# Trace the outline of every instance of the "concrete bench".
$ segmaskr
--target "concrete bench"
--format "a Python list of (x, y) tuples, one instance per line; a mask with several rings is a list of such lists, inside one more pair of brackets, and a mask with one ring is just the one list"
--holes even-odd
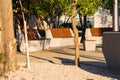
[(87, 28), (86, 31), (85, 36), (86, 40), (96, 40), (96, 44), (102, 44), (102, 40), (103, 32), (109, 32), (114, 30), (111, 28)]
[(86, 51), (95, 51), (96, 49), (96, 40), (85, 40), (84, 45), (85, 52)]
[[(30, 52), (38, 51), (39, 50), (43, 50), (48, 48), (50, 43), (50, 38), (46, 38), (46, 34), (44, 33), (40, 35), (37, 31), (36, 29), (29, 29), (27, 30), (28, 40), (28, 47)], [(20, 48), (22, 52), (25, 52), (26, 50), (25, 46), (26, 46), (24, 34), (24, 30), (22, 33), (23, 33), (22, 36), (22, 44), (21, 42)], [(43, 36), (43, 34), (44, 34), (44, 35)]]
[[(85, 38), (87, 39), (85, 40), (85, 50), (91, 50), (91, 51), (95, 51), (95, 49), (97, 44), (100, 44), (101, 45), (102, 44), (102, 38), (104, 38), (102, 37), (103, 36), (103, 32), (109, 32), (113, 30), (112, 28), (88, 28), (86, 29)], [(93, 47), (93, 48), (90, 48)], [(92, 45), (93, 45), (93, 46)], [(86, 49), (87, 48), (87, 49)]]
[[(63, 46), (74, 45), (74, 35), (73, 31), (69, 28), (52, 28), (54, 29), (49, 29), (45, 30), (45, 36), (43, 35), (38, 35), (35, 29), (28, 29), (28, 39), (29, 41), (28, 40), (29, 51), (32, 52), (40, 50), (48, 49), (50, 47), (59, 47)], [(20, 48), (22, 52), (25, 52), (26, 48), (25, 50), (25, 40), (23, 36), (21, 47)], [(39, 38), (39, 36), (42, 36), (42, 38)], [(23, 33), (24, 35), (24, 32)], [(79, 39), (80, 41), (80, 38)]]
[[(47, 29), (46, 32), (46, 37), (51, 39), (50, 46), (51, 47), (59, 47), (63, 46), (74, 45), (74, 35), (73, 31), (69, 28), (54, 28), (52, 29)], [(79, 40), (80, 42), (80, 37)], [(79, 44), (79, 43), (78, 42), (78, 44)]]

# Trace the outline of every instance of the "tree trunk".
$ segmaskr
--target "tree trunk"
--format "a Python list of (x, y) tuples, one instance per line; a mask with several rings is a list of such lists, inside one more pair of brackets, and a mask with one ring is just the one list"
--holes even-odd
[(70, 15), (66, 22), (64, 23), (68, 23), (69, 19), (70, 19), (71, 15)]
[(30, 60), (28, 47), (28, 42), (27, 29), (26, 22), (25, 18), (24, 13), (22, 10), (23, 10), (22, 2), (23, 1), (19, 0), (19, 4), (20, 3), (22, 15), (24, 24), (24, 29), (25, 35), (26, 47), (26, 67), (30, 69)]
[(2, 43), (1, 44), (3, 49), (2, 49), (4, 64), (4, 71), (6, 72), (11, 70), (15, 70), (17, 69), (17, 65), (16, 52), (17, 52), (16, 47), (16, 41), (14, 37), (13, 21), (13, 17), (12, 6), (12, 0), (0, 0), (0, 3), (1, 11), (0, 11), (2, 16), (1, 17), (2, 34), (1, 35), (2, 38), (1, 39)]
[(2, 46), (1, 42), (2, 44), (1, 37), (1, 4), (0, 6), (0, 76), (1, 76), (3, 72), (3, 68), (2, 57), (3, 57), (1, 51), (2, 53)]
[(52, 22), (49, 24), (49, 28), (52, 28), (53, 24)]
[(85, 34), (87, 23), (87, 16), (85, 14), (84, 19), (84, 25), (82, 29), (82, 34), (81, 43), (84, 43), (85, 39)]
[(65, 16), (64, 23), (66, 23), (66, 15), (64, 13)]
[[(1, 40), (1, 9), (0, 11), (0, 42), (1, 44), (2, 43)], [(0, 52), (1, 52), (2, 45), (0, 44)], [(1, 7), (1, 6), (0, 5), (0, 7)]]
[(39, 16), (37, 20), (38, 23), (37, 28), (40, 29), (44, 29), (45, 30), (44, 22), (42, 21), (40, 17)]
[(72, 24), (74, 33), (74, 37), (75, 49), (75, 65), (78, 66), (79, 66), (79, 50), (78, 37), (78, 31), (76, 27), (76, 0), (73, 0), (72, 5)]
[(82, 20), (82, 16), (79, 12), (79, 19), (81, 27), (83, 26)]
[(57, 20), (58, 18), (57, 22), (58, 20), (57, 24), (57, 28), (59, 28), (59, 24), (60, 20), (58, 19), (60, 19), (60, 15), (59, 14)]

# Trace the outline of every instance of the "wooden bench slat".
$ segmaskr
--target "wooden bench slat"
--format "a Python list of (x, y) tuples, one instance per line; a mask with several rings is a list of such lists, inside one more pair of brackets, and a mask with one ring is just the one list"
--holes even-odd
[(54, 28), (50, 29), (53, 36), (53, 38), (65, 38), (72, 37), (72, 35), (69, 28)]
[(113, 28), (90, 28), (90, 29), (92, 36), (102, 36), (103, 34), (103, 32), (113, 31)]

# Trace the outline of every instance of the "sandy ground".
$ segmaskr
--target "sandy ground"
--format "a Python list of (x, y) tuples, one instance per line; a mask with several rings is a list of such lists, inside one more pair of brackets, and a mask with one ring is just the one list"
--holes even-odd
[(69, 46), (67, 47), (55, 48), (51, 48), (47, 50), (30, 53), (30, 69), (28, 69), (24, 67), (26, 63), (25, 64), (26, 59), (25, 54), (26, 53), (18, 54), (18, 58), (19, 66), (18, 70), (14, 72), (10, 71), (12, 72), (6, 73), (2, 78), (1, 76), (0, 80), (120, 80), (120, 71), (111, 70), (113, 71), (111, 71), (107, 69), (103, 54), (102, 53), (101, 48), (98, 47), (96, 50), (96, 51), (87, 52), (89, 51), (84, 51), (82, 47), (80, 49), (80, 67), (76, 67), (74, 64), (74, 60), (75, 56), (74, 51), (75, 53), (75, 49), (73, 46)]

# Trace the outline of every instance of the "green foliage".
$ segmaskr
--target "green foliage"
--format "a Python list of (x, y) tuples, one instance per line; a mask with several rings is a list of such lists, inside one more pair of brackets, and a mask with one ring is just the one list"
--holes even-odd
[(0, 54), (0, 63), (3, 57), (3, 55), (1, 51)]
[(29, 6), (31, 3), (31, 1), (29, 0), (21, 0), (23, 7), (22, 6), (22, 10), (20, 6), (20, 4), (19, 0), (12, 0), (13, 6), (13, 11), (15, 15), (13, 16), (17, 16), (15, 17), (20, 16), (18, 17), (22, 19), (22, 18), (21, 9), (22, 11), (24, 12), (26, 20), (27, 18), (28, 20), (29, 14)]
[(64, 11), (69, 10), (70, 10), (70, 4), (69, 0), (35, 0), (31, 1), (32, 3), (30, 5), (30, 10), (32, 14), (36, 15), (36, 16), (41, 18), (41, 19), (46, 21), (48, 24), (48, 17), (50, 20), (50, 22), (54, 22), (55, 18), (57, 17), (55, 16), (61, 15)]
[(113, 12), (114, 0), (102, 0), (102, 6), (103, 8), (111, 11), (111, 14)]
[[(45, 21), (49, 24), (53, 23), (54, 22), (56, 17), (59, 16), (61, 16), (64, 11), (64, 13), (67, 12), (71, 13), (71, 7), (70, 0), (21, 0), (23, 6), (22, 11), (23, 9), (26, 19), (30, 18), (29, 17), (29, 15), (34, 15), (38, 18)], [(19, 16), (22, 20), (21, 13), (21, 9), (20, 5), (19, 0), (12, 0), (13, 4), (13, 12), (18, 15), (19, 15)], [(49, 22), (48, 20), (49, 18)]]
[[(21, 8), (20, 5), (19, 0), (12, 0), (13, 4), (13, 12), (16, 13), (20, 13), (21, 12)], [(24, 6), (22, 10), (26, 13), (28, 12), (28, 6), (30, 1), (28, 0), (21, 0), (23, 5)]]
[(101, 0), (77, 0), (77, 4), (78, 4), (77, 8), (78, 12), (84, 16), (85, 15), (89, 16), (92, 15), (98, 10), (99, 6), (101, 6)]

